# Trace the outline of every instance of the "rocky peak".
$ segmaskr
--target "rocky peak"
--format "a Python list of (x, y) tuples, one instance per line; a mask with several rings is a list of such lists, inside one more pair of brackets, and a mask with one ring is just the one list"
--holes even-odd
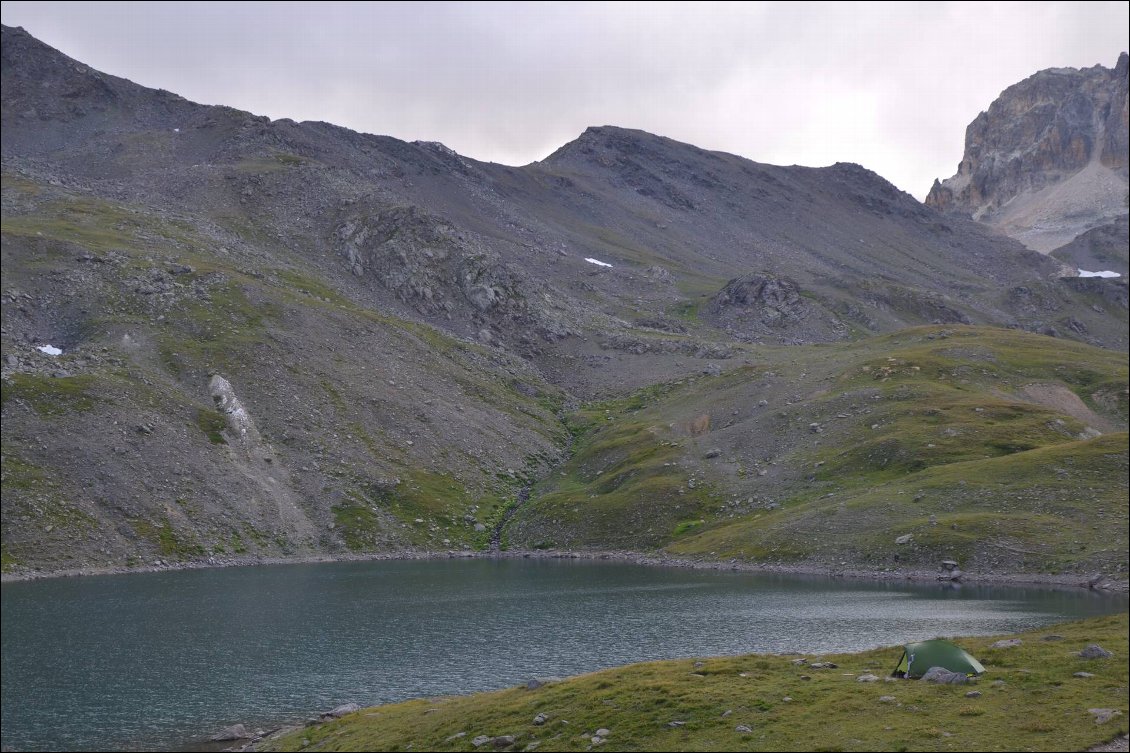
[(1113, 69), (1097, 65), (1087, 69), (1058, 68), (1041, 71), (1010, 87), (967, 127), (964, 156), (954, 177), (934, 183), (925, 203), (943, 211), (974, 217), (1003, 231), (1034, 249), (1047, 252), (1125, 211), (1128, 157), (1127, 82), (1128, 58), (1124, 52)]

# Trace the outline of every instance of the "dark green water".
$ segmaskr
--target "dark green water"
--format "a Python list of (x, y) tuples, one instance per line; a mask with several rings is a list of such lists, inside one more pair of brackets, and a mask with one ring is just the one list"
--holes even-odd
[(502, 688), (539, 676), (563, 676), (641, 660), (754, 652), (824, 652), (860, 649), (946, 635), (1008, 632), (1126, 609), (1127, 599), (1075, 591), (869, 583), (567, 561), (479, 560), (295, 565), (93, 577), (7, 584), (2, 587), (2, 743), (5, 748), (43, 750), (164, 749), (184, 746), (236, 721), (263, 727), (351, 701), (367, 705), (415, 697)]

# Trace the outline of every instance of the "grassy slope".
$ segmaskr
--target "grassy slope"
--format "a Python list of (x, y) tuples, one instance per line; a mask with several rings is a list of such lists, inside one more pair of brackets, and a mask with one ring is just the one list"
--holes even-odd
[[(791, 656), (759, 655), (646, 663), (607, 670), (528, 690), (523, 687), (467, 696), (418, 700), (364, 710), (336, 722), (295, 732), (270, 744), (269, 750), (471, 750), (474, 736), (515, 735), (517, 751), (536, 741), (540, 750), (587, 750), (594, 730), (605, 728), (611, 731), (601, 750), (914, 750), (939, 751), (1083, 750), (1127, 730), (1128, 618), (1125, 614), (1050, 627), (1020, 635), (1024, 645), (1009, 649), (988, 648), (998, 637), (962, 638), (959, 643), (982, 661), (988, 672), (976, 685), (982, 697), (967, 698), (968, 687), (931, 685), (915, 681), (859, 683), (854, 676), (868, 672), (884, 677), (899, 659), (901, 648), (891, 648), (819, 658), (837, 663), (838, 669), (818, 670), (793, 665)], [(1083, 660), (1073, 654), (1093, 642), (1115, 653), (1111, 660)], [(1096, 725), (1089, 708), (1116, 709), (1123, 714), (1103, 725)], [(532, 724), (538, 712), (550, 717), (544, 727)], [(1073, 677), (1079, 670), (1095, 674), (1090, 678)], [(1042, 636), (1061, 635), (1064, 640), (1044, 641)], [(879, 702), (881, 696), (894, 696), (895, 702)], [(668, 726), (673, 720), (686, 723), (679, 728)], [(738, 724), (753, 731), (737, 732)]]
[[(866, 562), (878, 567), (934, 565), (948, 556), (978, 568), (1037, 572), (1126, 571), (1127, 535), (1127, 365), (1120, 354), (1015, 331), (973, 327), (929, 327), (838, 346), (751, 352), (756, 363), (724, 373), (652, 388), (627, 399), (595, 405), (573, 416), (578, 435), (573, 456), (560, 475), (548, 480), (511, 527), (513, 541), (530, 546), (665, 548), (677, 554), (781, 562)], [(1100, 424), (1109, 432), (1095, 439), (1089, 423)], [(705, 449), (718, 447), (716, 459), (703, 460)], [(899, 546), (894, 539), (910, 533), (914, 542)], [(762, 395), (771, 396), (769, 408), (756, 408)]]

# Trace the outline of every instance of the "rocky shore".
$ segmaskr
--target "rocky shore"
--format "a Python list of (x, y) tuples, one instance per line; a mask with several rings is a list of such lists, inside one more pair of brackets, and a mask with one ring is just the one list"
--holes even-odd
[(535, 559), (619, 562), (654, 567), (668, 567), (818, 577), (832, 577), (858, 580), (931, 582), (942, 581), (984, 585), (1037, 586), (1059, 588), (1087, 588), (1106, 592), (1127, 593), (1130, 589), (1129, 581), (1098, 574), (1091, 575), (1008, 572), (954, 572), (943, 562), (937, 570), (884, 568), (874, 569), (852, 563), (835, 565), (815, 563), (785, 564), (672, 557), (659, 552), (645, 553), (622, 550), (562, 550), (446, 551), (406, 549), (380, 553), (300, 556), (291, 558), (237, 557), (213, 557), (203, 560), (180, 562), (164, 562), (133, 567), (88, 568), (54, 571), (33, 570), (1, 574), (0, 583), (53, 578), (234, 567), (345, 562), (467, 559)]

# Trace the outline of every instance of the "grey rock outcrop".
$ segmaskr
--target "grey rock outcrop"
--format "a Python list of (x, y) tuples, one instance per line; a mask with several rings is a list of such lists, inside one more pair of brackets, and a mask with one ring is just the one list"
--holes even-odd
[(760, 337), (783, 338), (799, 342), (835, 340), (843, 336), (847, 330), (832, 314), (802, 294), (801, 286), (791, 278), (764, 271), (733, 278), (712, 298), (705, 313), (709, 319), (727, 330), (738, 339), (755, 339)]
[(964, 156), (954, 177), (934, 183), (925, 203), (942, 211), (965, 215), (992, 225), (1044, 254), (1125, 212), (1128, 156), (1128, 124), (1127, 103), (1128, 57), (1124, 51), (1113, 69), (1097, 65), (1086, 69), (1058, 68), (1041, 71), (1006, 90), (967, 127)]

